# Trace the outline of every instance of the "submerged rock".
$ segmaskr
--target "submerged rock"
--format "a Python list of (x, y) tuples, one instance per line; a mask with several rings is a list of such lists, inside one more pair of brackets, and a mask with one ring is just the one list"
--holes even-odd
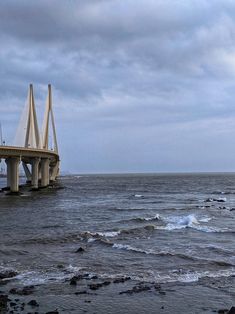
[(9, 300), (7, 295), (0, 295), (0, 313), (5, 313), (5, 312), (7, 309), (7, 304), (8, 300)]
[(88, 285), (91, 290), (96, 290), (104, 286), (106, 286), (110, 284), (112, 282), (108, 281), (106, 281), (102, 283), (98, 283), (90, 284)]
[(232, 306), (228, 313), (229, 314), (235, 314), (235, 306)]
[(0, 280), (14, 277), (19, 274), (15, 271), (13, 270), (3, 270), (5, 271), (0, 271)]
[(83, 247), (79, 247), (75, 252), (76, 253), (80, 253), (85, 252), (85, 249)]
[(23, 295), (29, 295), (33, 293), (34, 291), (34, 286), (27, 286), (25, 287), (21, 288), (23, 289), (12, 288), (9, 292), (10, 294)]
[(77, 280), (78, 280), (76, 276), (75, 276), (71, 278), (70, 281), (70, 285), (76, 285), (77, 284)]
[(123, 283), (131, 279), (130, 277), (124, 277), (122, 278), (117, 278), (112, 282), (115, 283)]
[(32, 300), (28, 302), (28, 305), (33, 306), (31, 307), (35, 307), (39, 306), (39, 305), (36, 300)]
[(87, 294), (89, 293), (85, 290), (81, 291), (78, 291), (74, 293), (76, 295)]
[(132, 289), (124, 291), (122, 291), (118, 294), (129, 294), (138, 293), (151, 290), (151, 287), (146, 285), (136, 285), (138, 286), (134, 286)]

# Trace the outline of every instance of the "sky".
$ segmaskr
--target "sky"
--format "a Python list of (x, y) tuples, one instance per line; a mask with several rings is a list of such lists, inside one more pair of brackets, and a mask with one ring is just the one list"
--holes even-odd
[(53, 105), (61, 162), (62, 172), (79, 173), (151, 172), (235, 171), (235, 1), (225, 0), (83, 0), (17, 1), (9, 0), (0, 2), (0, 119), (3, 129), (3, 134), (7, 144), (12, 144), (20, 117), (26, 102), (29, 84), (33, 82), (36, 107), (40, 126), (45, 105), (48, 83), (52, 83)]

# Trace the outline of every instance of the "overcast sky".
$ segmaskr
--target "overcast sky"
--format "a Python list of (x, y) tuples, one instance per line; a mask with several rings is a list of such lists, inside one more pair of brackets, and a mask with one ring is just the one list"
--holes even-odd
[(12, 143), (19, 119), (26, 101), (29, 83), (33, 83), (38, 116), (40, 121), (43, 114), (48, 82), (53, 85), (53, 104), (63, 171), (80, 173), (93, 172), (222, 171), (235, 171), (235, 2), (227, 0), (113, 0), (27, 1), (9, 0), (0, 2), (0, 119), (3, 126), (4, 136), (8, 144)]

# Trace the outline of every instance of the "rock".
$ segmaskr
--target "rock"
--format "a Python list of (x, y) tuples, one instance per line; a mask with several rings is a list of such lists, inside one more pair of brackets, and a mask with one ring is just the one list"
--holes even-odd
[(76, 295), (87, 294), (87, 291), (83, 290), (84, 291), (78, 291), (74, 293)]
[(9, 292), (10, 294), (25, 295), (29, 295), (33, 293), (34, 291), (34, 286), (27, 286), (25, 287), (21, 288), (23, 289), (12, 288)]
[(144, 285), (136, 285), (138, 286), (134, 286), (132, 289), (120, 292), (119, 294), (128, 294), (139, 293), (144, 291), (148, 291), (151, 290), (151, 287)]
[(229, 314), (235, 314), (235, 307), (233, 306), (232, 306), (228, 313)]
[(58, 310), (54, 310), (56, 311), (51, 311), (45, 313), (47, 314), (59, 314)]
[(113, 281), (113, 283), (124, 283), (124, 282), (129, 280), (132, 278), (128, 277), (124, 277), (122, 278), (118, 278)]
[(13, 307), (17, 304), (14, 302), (10, 302), (10, 306)]
[(59, 269), (64, 269), (66, 267), (62, 264), (58, 264), (57, 267)]
[(70, 281), (70, 285), (77, 285), (77, 280), (76, 276), (75, 276), (71, 278)]
[(98, 279), (98, 276), (96, 275), (94, 275), (85, 279), (92, 279), (90, 280), (97, 279)]
[(7, 304), (8, 300), (9, 300), (7, 295), (0, 295), (0, 313), (4, 313), (7, 309)]
[(106, 286), (110, 284), (112, 282), (108, 281), (106, 281), (102, 283), (90, 284), (88, 285), (91, 290), (96, 290), (104, 286)]
[(12, 270), (6, 270), (1, 272), (0, 273), (0, 280), (3, 279), (15, 277), (18, 273)]
[(91, 290), (96, 290), (102, 287), (102, 283), (98, 283), (96, 284), (90, 284), (88, 285)]
[(228, 309), (219, 309), (218, 312), (220, 314), (226, 314), (228, 311)]
[(28, 302), (28, 306), (29, 305), (33, 307), (39, 306), (39, 305), (36, 300), (32, 300)]
[(85, 252), (85, 249), (83, 247), (80, 247), (74, 252), (77, 253)]
[(161, 289), (161, 288), (160, 284), (156, 284), (158, 283), (154, 284), (154, 288), (156, 291), (160, 291)]
[(102, 286), (105, 286), (110, 285), (111, 282), (110, 281), (106, 281), (102, 283)]

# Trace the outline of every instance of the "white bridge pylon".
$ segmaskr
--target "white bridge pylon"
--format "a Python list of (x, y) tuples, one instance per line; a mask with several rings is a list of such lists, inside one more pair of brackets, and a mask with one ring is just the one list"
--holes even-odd
[(47, 99), (45, 112), (43, 125), (42, 134), (42, 148), (48, 150), (49, 134), (49, 124), (51, 118), (51, 122), (53, 135), (54, 151), (57, 153), (58, 153), (58, 149), (56, 133), (54, 118), (52, 107), (52, 97), (51, 86), (49, 83), (48, 88), (48, 94)]
[(45, 110), (43, 123), (41, 131), (39, 130), (34, 97), (33, 86), (34, 85), (30, 84), (26, 106), (22, 114), (21, 120), (19, 125), (15, 139), (15, 146), (22, 146), (26, 148), (35, 148), (39, 149), (48, 150), (49, 148), (49, 130), (51, 126), (52, 130), (53, 141), (54, 147), (50, 147), (50, 150), (52, 150), (56, 153), (58, 153), (58, 148), (54, 118), (52, 106), (52, 99), (51, 84), (48, 85), (48, 93)]
[[(48, 85), (48, 94), (46, 102), (42, 132), (39, 131), (33, 91), (33, 86), (31, 83), (29, 87), (28, 97), (25, 110), (24, 110), (22, 115), (20, 124), (17, 131), (17, 135), (20, 139), (22, 145), (19, 145), (29, 149), (40, 149), (45, 151), (49, 151), (49, 130), (52, 129), (53, 143), (55, 147), (50, 147), (50, 151), (52, 151), (58, 154), (58, 148), (54, 118), (52, 106), (52, 99), (51, 84)], [(26, 176), (28, 181), (32, 181), (33, 169), (32, 162), (30, 162), (32, 170), (28, 167), (28, 163), (23, 161), (22, 163), (24, 170)], [(59, 161), (52, 167), (50, 167), (50, 171), (49, 176), (50, 180), (54, 181), (58, 175), (59, 171)], [(39, 165), (39, 169), (41, 168), (43, 160)], [(41, 171), (39, 171), (39, 179), (41, 176)], [(25, 141), (22, 144), (22, 138)], [(21, 134), (23, 129), (23, 135)]]
[(28, 111), (27, 124), (26, 128), (24, 146), (27, 148), (31, 147), (32, 148), (41, 148), (41, 141), (40, 136), (37, 119), (35, 105), (33, 91), (33, 86), (31, 83), (29, 87), (28, 102), (28, 108), (27, 113)]

